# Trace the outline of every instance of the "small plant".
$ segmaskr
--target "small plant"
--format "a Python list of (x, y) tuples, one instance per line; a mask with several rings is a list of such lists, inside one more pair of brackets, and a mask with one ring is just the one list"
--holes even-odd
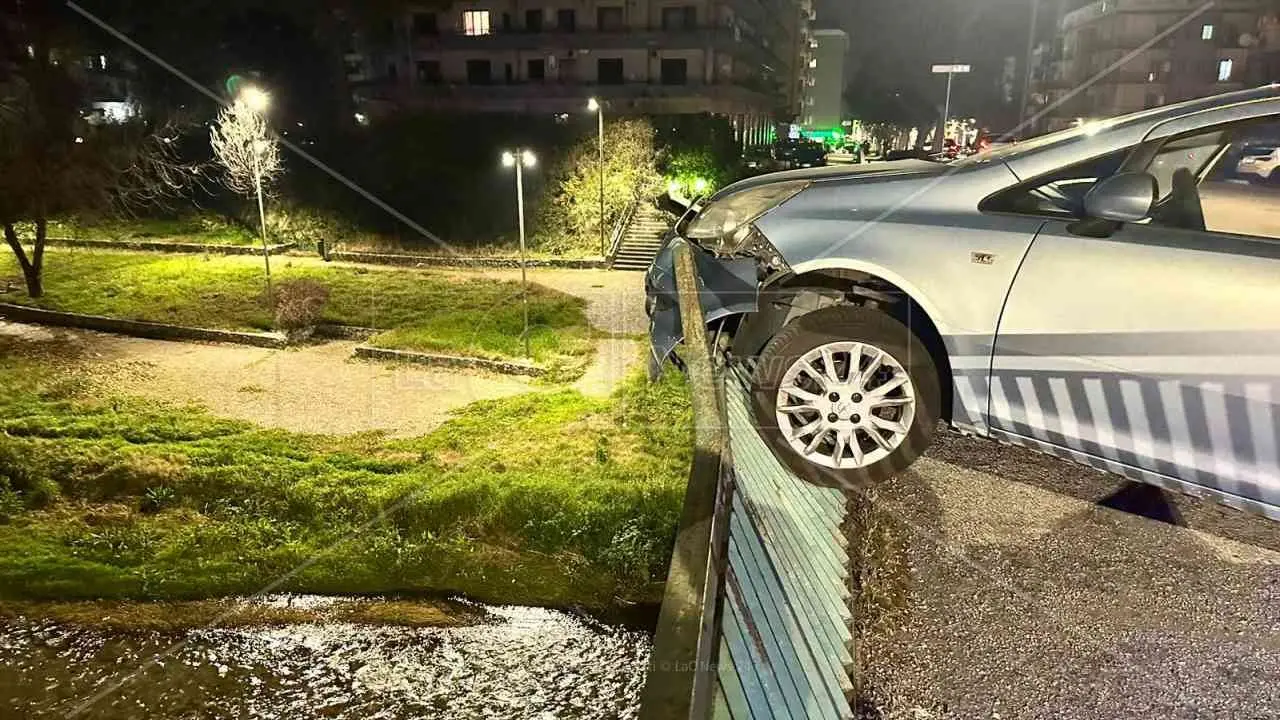
[(291, 342), (300, 342), (310, 337), (321, 320), (330, 292), (327, 286), (311, 279), (302, 279), (281, 283), (277, 289), (275, 300), (275, 327), (286, 334)]
[(144, 512), (158, 512), (173, 502), (176, 496), (176, 492), (174, 488), (170, 486), (163, 485), (147, 488), (142, 499), (141, 508)]

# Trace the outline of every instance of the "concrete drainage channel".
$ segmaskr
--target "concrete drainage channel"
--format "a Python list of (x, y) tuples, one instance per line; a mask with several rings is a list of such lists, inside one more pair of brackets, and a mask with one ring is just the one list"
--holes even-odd
[[(29, 324), (74, 328), (158, 340), (228, 343), (273, 349), (283, 349), (291, 345), (288, 337), (280, 333), (231, 331), (201, 328), (54, 311), (0, 302), (0, 319)], [(491, 359), (387, 349), (361, 344), (354, 349), (353, 357), (370, 360), (401, 362), (434, 367), (475, 369), (504, 374), (537, 377), (545, 375), (546, 369), (535, 365)], [(314, 334), (317, 338), (337, 340), (366, 340), (378, 332), (374, 329), (330, 324), (318, 326)]]

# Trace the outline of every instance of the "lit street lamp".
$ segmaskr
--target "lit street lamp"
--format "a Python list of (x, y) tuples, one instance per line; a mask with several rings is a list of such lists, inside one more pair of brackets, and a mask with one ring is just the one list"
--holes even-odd
[[(261, 234), (266, 265), (267, 292), (268, 302), (271, 303), (271, 287), (270, 266), (267, 230), (261, 176), (261, 155), (267, 138), (256, 138), (253, 145), (254, 180), (260, 219)], [(270, 97), (268, 93), (256, 86), (245, 86), (241, 90), (237, 101), (242, 103), (249, 109), (260, 116), (264, 116), (270, 104)]]
[(501, 157), (504, 167), (515, 167), (515, 172), (517, 195), (522, 291), (522, 300), (524, 319), (523, 336), (525, 356), (531, 359), (529, 328), (528, 287), (526, 265), (526, 238), (523, 175), (523, 168), (533, 168), (536, 164), (536, 157), (533, 152), (527, 149), (517, 149), (513, 151), (505, 151)]
[(604, 259), (607, 255), (605, 226), (606, 222), (605, 177), (604, 146), (604, 125), (603, 104), (595, 98), (591, 98), (588, 103), (588, 111), (598, 113), (598, 165), (599, 169), (600, 237), (601, 255)]

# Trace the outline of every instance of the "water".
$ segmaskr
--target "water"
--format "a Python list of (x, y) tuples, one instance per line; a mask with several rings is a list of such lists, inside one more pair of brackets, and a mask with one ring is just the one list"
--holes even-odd
[(554, 611), (514, 607), (491, 607), (489, 622), (461, 628), (408, 628), (326, 623), (168, 633), (120, 634), (45, 623), (0, 623), (0, 717), (184, 720), (223, 718), (348, 718), (366, 720), (422, 718), (543, 718), (594, 719), (634, 717), (650, 647), (649, 635)]

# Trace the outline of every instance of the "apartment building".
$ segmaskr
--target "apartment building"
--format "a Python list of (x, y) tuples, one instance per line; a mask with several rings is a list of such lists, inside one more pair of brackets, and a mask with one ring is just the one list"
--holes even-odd
[(348, 60), (348, 79), (357, 85), (357, 103), (368, 116), (403, 108), (424, 108), (444, 111), (549, 114), (582, 112), (589, 97), (601, 98), (612, 113), (657, 115), (710, 113), (732, 118), (746, 142), (764, 142), (776, 122), (794, 120), (799, 114), (813, 50), (809, 24), (813, 17), (812, 0), (465, 0), (440, 9), (413, 9), (359, 38)]
[(809, 61), (809, 70), (800, 123), (807, 129), (814, 130), (841, 129), (844, 113), (845, 67), (850, 45), (849, 34), (837, 29), (820, 29), (813, 31), (813, 54)]
[(1259, 21), (1270, 4), (1269, 0), (1218, 0), (1208, 12), (1198, 12), (1204, 4), (1196, 0), (1100, 0), (1061, 15), (1057, 36), (1037, 54), (1041, 66), (1034, 71), (1031, 113), (1042, 115), (1037, 130), (1056, 130), (1093, 119), (1109, 117), (1174, 102), (1242, 88), (1253, 82), (1246, 66), (1254, 52)]

